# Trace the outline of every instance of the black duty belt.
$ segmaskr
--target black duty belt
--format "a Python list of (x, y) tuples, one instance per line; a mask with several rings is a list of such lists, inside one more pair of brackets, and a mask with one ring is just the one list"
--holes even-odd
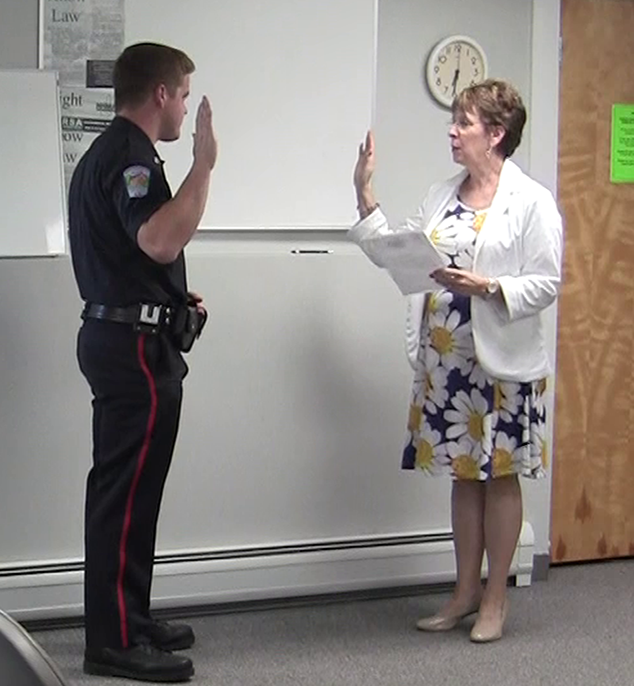
[(172, 307), (160, 304), (140, 303), (136, 305), (124, 307), (116, 307), (93, 303), (87, 303), (81, 315), (83, 319), (91, 318), (133, 325), (136, 330), (151, 333), (157, 333), (163, 329), (169, 328), (172, 322), (174, 311)]
[(144, 333), (157, 334), (163, 332), (168, 333), (178, 349), (184, 352), (189, 352), (197, 338), (199, 338), (207, 320), (206, 310), (198, 307), (195, 303), (180, 307), (176, 307), (160, 304), (142, 303), (126, 307), (114, 307), (93, 303), (86, 303), (82, 315), (82, 319), (91, 318), (132, 325), (134, 330)]

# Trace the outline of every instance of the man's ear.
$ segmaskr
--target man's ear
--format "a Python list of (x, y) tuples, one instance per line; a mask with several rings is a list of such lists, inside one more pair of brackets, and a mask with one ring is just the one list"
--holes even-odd
[(159, 84), (154, 88), (153, 97), (155, 102), (158, 106), (162, 108), (168, 98), (168, 93), (167, 88), (165, 84)]

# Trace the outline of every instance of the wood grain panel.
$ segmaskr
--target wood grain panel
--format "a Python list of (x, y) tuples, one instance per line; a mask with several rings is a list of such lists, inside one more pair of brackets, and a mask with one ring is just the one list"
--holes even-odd
[(621, 0), (562, 0), (563, 61), (561, 71), (559, 157), (559, 199), (565, 220), (564, 282), (559, 307), (558, 353), (553, 474), (553, 503), (551, 541), (553, 562), (595, 559), (633, 555), (634, 548), (634, 447), (632, 374), (634, 346), (634, 185), (609, 182), (611, 113), (613, 103), (634, 103), (634, 61), (628, 56), (634, 33), (634, 2)]

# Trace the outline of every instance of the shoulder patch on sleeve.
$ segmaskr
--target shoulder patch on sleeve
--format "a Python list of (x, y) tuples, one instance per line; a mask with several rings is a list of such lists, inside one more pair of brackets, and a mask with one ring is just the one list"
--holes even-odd
[(144, 197), (148, 194), (150, 179), (150, 170), (146, 167), (138, 165), (128, 167), (124, 170), (123, 175), (127, 193), (130, 198), (139, 198)]

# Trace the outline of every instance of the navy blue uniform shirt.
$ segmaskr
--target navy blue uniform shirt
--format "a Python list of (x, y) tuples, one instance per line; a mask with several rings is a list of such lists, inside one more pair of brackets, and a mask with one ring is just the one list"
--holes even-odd
[(69, 235), (73, 268), (81, 296), (84, 301), (112, 306), (128, 306), (142, 302), (179, 305), (187, 301), (187, 286), (185, 264), (182, 251), (174, 262), (165, 265), (155, 262), (138, 247), (137, 236), (139, 229), (172, 195), (163, 171), (162, 163), (150, 139), (138, 126), (118, 115), (82, 157), (72, 177), (69, 194)]

